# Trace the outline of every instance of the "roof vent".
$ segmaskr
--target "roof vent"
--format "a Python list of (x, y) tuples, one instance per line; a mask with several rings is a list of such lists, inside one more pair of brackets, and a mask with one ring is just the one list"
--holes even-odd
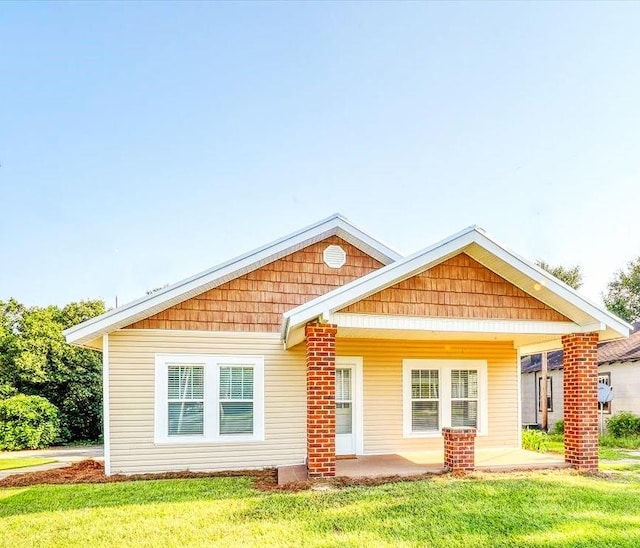
[(336, 269), (342, 267), (346, 262), (346, 253), (343, 248), (338, 245), (330, 245), (323, 251), (323, 259), (326, 265), (330, 267)]

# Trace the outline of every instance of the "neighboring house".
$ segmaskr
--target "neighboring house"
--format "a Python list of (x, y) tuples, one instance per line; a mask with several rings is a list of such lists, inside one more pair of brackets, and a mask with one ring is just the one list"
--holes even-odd
[[(532, 427), (540, 424), (541, 406), (540, 400), (541, 368), (542, 354), (521, 357), (521, 373), (522, 421), (524, 427)], [(548, 429), (552, 431), (556, 422), (564, 419), (563, 399), (563, 391), (562, 350), (547, 352), (548, 371), (547, 380), (547, 395)]]
[[(614, 399), (602, 407), (603, 414), (608, 417), (620, 411), (630, 411), (640, 416), (640, 323), (635, 323), (629, 339), (601, 343), (598, 347), (598, 381), (607, 384), (613, 388)], [(540, 423), (541, 406), (540, 402), (541, 366), (541, 354), (522, 357), (521, 361), (522, 373), (521, 387), (522, 391), (522, 419), (524, 425), (536, 425)], [(559, 350), (548, 353), (547, 403), (549, 428), (552, 429), (558, 420), (563, 420), (563, 352)]]
[[(591, 386), (596, 342), (627, 337), (630, 326), (607, 311), (597, 307), (541, 269), (506, 249), (474, 226), (410, 256), (402, 257), (337, 214), (291, 235), (66, 330), (68, 342), (101, 350), (104, 360), (105, 473), (157, 472), (188, 469), (195, 471), (253, 468), (306, 464), (311, 477), (335, 475), (336, 457), (443, 450), (443, 428), (458, 427), (477, 430), (476, 447), (520, 447), (520, 380), (519, 353), (563, 344), (575, 367), (568, 368), (567, 390), (581, 394)], [(597, 466), (595, 398), (588, 389), (566, 413), (567, 424), (576, 426), (565, 459), (582, 470)], [(461, 432), (446, 430), (449, 441)]]

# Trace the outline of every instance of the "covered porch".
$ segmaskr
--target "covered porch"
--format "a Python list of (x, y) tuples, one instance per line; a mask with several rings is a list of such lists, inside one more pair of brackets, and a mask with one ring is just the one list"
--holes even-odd
[[(628, 336), (629, 326), (611, 314), (592, 305), (544, 271), (514, 255), (474, 228), (424, 251), (383, 268), (284, 314), (282, 333), (285, 349), (304, 344), (306, 351), (307, 446), (308, 477), (391, 475), (412, 475), (437, 470), (466, 471), (481, 468), (520, 468), (528, 466), (558, 466), (563, 458), (520, 451), (520, 355), (557, 348), (564, 349), (565, 464), (581, 470), (597, 470), (597, 342)], [(354, 376), (361, 379), (348, 390), (345, 358), (352, 360)], [(341, 430), (351, 434), (351, 455), (339, 447)], [(344, 409), (353, 414), (347, 422), (351, 430), (344, 430)], [(340, 454), (358, 457), (352, 460), (339, 458)]]

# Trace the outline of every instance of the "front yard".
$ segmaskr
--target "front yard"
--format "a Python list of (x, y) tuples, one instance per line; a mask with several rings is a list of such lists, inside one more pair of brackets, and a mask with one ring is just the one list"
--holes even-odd
[(0, 490), (0, 546), (186, 545), (377, 546), (559, 546), (640, 546), (640, 465), (617, 465), (618, 470), (585, 477), (568, 470), (511, 474), (478, 474), (465, 478), (441, 476), (421, 481), (393, 483), (372, 487), (352, 487), (322, 491), (268, 492), (254, 490), (249, 478), (216, 478), (133, 482), (92, 485), (38, 486)]

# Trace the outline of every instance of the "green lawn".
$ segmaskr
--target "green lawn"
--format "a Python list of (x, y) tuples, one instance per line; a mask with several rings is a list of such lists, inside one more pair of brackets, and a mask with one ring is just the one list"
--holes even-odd
[(20, 458), (6, 458), (2, 457), (0, 460), (0, 471), (4, 470), (27, 467), (56, 462), (55, 459), (45, 458), (30, 457)]
[[(640, 461), (640, 456), (635, 456), (630, 454), (628, 449), (611, 445), (607, 445), (607, 446), (600, 444), (598, 451), (600, 460), (615, 460), (628, 459)], [(554, 434), (549, 434), (547, 437), (547, 451), (560, 454), (564, 453), (564, 444), (562, 435)]]
[(620, 465), (620, 470), (595, 477), (580, 476), (568, 471), (535, 472), (524, 474), (486, 474), (474, 479), (445, 476), (418, 482), (389, 484), (375, 487), (352, 487), (339, 490), (267, 493), (254, 490), (247, 478), (219, 478), (136, 482), (93, 485), (41, 486), (0, 490), (0, 546), (177, 546), (181, 545), (260, 546), (636, 546), (640, 545), (640, 465)]

